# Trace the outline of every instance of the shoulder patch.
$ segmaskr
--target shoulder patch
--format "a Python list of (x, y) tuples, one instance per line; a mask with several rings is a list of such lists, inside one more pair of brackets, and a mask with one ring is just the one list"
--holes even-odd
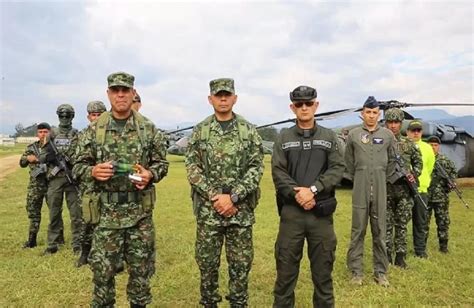
[(289, 148), (300, 147), (301, 142), (299, 141), (291, 141), (289, 142), (283, 143), (282, 145), (282, 149), (284, 150)]
[(330, 141), (324, 140), (313, 140), (312, 144), (316, 146), (322, 146), (327, 148), (330, 149), (332, 148), (332, 143)]

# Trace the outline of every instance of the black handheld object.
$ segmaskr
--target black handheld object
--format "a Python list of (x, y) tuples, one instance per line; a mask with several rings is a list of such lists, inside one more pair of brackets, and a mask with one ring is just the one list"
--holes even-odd
[(469, 205), (467, 203), (462, 197), (462, 191), (458, 188), (456, 183), (453, 178), (450, 177), (446, 171), (437, 160), (435, 163), (435, 169), (438, 171), (442, 178), (444, 178), (447, 182), (450, 189), (455, 191), (458, 197), (463, 203), (466, 208), (469, 209)]

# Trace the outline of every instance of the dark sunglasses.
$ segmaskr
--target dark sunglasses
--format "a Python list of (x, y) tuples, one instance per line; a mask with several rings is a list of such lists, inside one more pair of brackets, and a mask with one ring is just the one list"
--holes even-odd
[(57, 115), (61, 118), (72, 118), (72, 114), (70, 113), (60, 113)]
[(293, 102), (293, 104), (296, 108), (300, 108), (304, 105), (307, 105), (305, 106), (310, 107), (314, 105), (314, 101), (307, 101), (305, 102)]

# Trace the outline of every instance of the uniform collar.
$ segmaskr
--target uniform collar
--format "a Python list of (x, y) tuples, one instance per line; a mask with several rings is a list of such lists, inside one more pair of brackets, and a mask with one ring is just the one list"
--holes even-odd
[(315, 120), (314, 125), (311, 129), (304, 129), (300, 128), (296, 123), (296, 131), (298, 135), (303, 136), (305, 130), (309, 130), (310, 134), (310, 136), (313, 136), (317, 130), (317, 127), (316, 122)]

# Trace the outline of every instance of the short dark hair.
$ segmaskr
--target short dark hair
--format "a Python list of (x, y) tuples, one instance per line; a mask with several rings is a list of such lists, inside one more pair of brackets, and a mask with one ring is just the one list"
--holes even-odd
[(45, 122), (41, 122), (43, 123), (39, 123), (37, 126), (37, 129), (44, 129), (51, 130), (51, 128), (49, 124)]

